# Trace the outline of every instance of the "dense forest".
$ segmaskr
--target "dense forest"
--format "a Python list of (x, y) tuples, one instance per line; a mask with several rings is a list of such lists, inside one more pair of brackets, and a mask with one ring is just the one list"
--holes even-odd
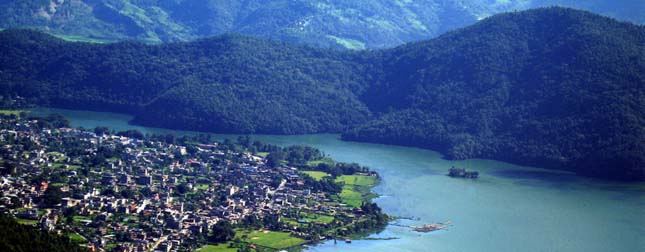
[(485, 20), (473, 26), (450, 33), (433, 40), (411, 44), (382, 52), (381, 61), (383, 75), (362, 98), (373, 113), (381, 115), (368, 122), (343, 134), (344, 139), (419, 146), (439, 149), (450, 158), (461, 159), (479, 157), (499, 159), (527, 164), (570, 169), (587, 175), (618, 178), (643, 178), (645, 169), (645, 32), (644, 26), (636, 26), (566, 9), (553, 8), (534, 11), (512, 13)]
[(149, 45), (133, 42), (107, 44), (71, 43), (32, 30), (7, 30), (0, 33), (0, 105), (16, 100), (40, 105), (124, 112), (134, 115), (136, 123), (172, 128), (234, 133), (261, 133), (290, 134), (326, 132), (343, 133), (343, 139), (416, 146), (436, 149), (455, 159), (482, 157), (575, 171), (582, 174), (607, 178), (645, 179), (645, 102), (645, 28), (582, 11), (563, 8), (546, 8), (492, 16), (472, 26), (444, 34), (436, 39), (404, 45), (393, 49), (370, 51), (338, 51), (293, 45), (237, 35), (226, 35), (190, 42)]
[(69, 237), (56, 234), (40, 230), (39, 228), (28, 225), (24, 225), (17, 223), (14, 219), (0, 214), (0, 251), (25, 252), (31, 251), (54, 252), (72, 252), (91, 251), (81, 247), (71, 241)]
[(502, 12), (557, 5), (587, 10), (616, 18), (641, 24), (645, 23), (645, 16), (641, 14), (645, 6), (645, 2), (641, 0), (623, 0), (619, 1), (601, 0), (588, 1), (570, 0), (398, 0), (228, 0), (100, 0), (72, 1), (50, 0), (14, 1), (0, 0), (0, 28), (19, 28), (30, 27), (53, 33), (65, 39), (97, 42), (114, 41), (133, 39), (152, 43), (190, 40), (230, 32), (259, 36), (283, 41), (328, 47), (339, 47), (356, 49), (393, 47), (408, 42), (432, 38), (444, 32), (469, 25), (485, 17)]

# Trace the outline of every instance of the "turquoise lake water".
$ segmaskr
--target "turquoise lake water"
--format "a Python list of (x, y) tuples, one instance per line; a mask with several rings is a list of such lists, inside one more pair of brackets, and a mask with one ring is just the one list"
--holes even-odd
[[(379, 234), (372, 234), (370, 238), (397, 238), (390, 240), (357, 240), (350, 244), (327, 242), (306, 249), (310, 252), (350, 251), (371, 252), (418, 251), (645, 251), (645, 183), (625, 183), (605, 181), (576, 176), (570, 173), (520, 166), (492, 160), (476, 160), (454, 161), (444, 160), (438, 152), (414, 148), (340, 141), (338, 135), (328, 134), (290, 136), (254, 135), (255, 139), (279, 145), (290, 145), (297, 144), (314, 146), (339, 161), (359, 163), (370, 167), (382, 175), (382, 182), (374, 191), (382, 196), (375, 200), (387, 214), (414, 218), (414, 220), (400, 220), (394, 224), (421, 225), (426, 223), (452, 221), (452, 225), (448, 229), (430, 233), (419, 233), (392, 224)], [(137, 129), (143, 132), (162, 133), (173, 130), (128, 125), (131, 116), (120, 114), (41, 108), (33, 110), (32, 114), (60, 113), (68, 117), (74, 127), (93, 128), (97, 126), (106, 126), (114, 130)], [(466, 167), (480, 172), (480, 178), (476, 180), (453, 179), (444, 175), (452, 165)], [(218, 139), (230, 138), (235, 139), (237, 135), (215, 134)], [(179, 135), (196, 133), (185, 131), (173, 131)]]

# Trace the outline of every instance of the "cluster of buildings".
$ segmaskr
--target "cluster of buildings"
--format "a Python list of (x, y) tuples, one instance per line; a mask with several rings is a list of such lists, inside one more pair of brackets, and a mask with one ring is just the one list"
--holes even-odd
[[(77, 233), (86, 240), (85, 244), (93, 250), (104, 251), (174, 251), (197, 248), (214, 225), (221, 220), (236, 224), (251, 216), (261, 219), (266, 216), (276, 216), (278, 220), (288, 212), (300, 211), (337, 217), (345, 221), (360, 218), (354, 209), (330, 198), (328, 193), (312, 190), (297, 169), (286, 165), (273, 168), (268, 166), (264, 157), (216, 143), (179, 145), (158, 141), (131, 138), (112, 134), (96, 134), (90, 131), (68, 128), (51, 129), (39, 127), (37, 120), (3, 118), (0, 122), (0, 163), (4, 168), (0, 177), (0, 210), (22, 219), (31, 219), (45, 230)], [(284, 224), (281, 228), (294, 234), (309, 239), (307, 231), (298, 226)], [(61, 192), (47, 192), (54, 187)], [(323, 227), (328, 224), (316, 223)]]

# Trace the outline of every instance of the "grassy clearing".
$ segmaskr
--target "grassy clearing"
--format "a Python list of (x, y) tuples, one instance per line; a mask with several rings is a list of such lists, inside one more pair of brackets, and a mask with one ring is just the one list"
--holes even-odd
[(38, 223), (38, 220), (24, 219), (20, 218), (16, 218), (16, 220), (19, 224), (28, 225), (34, 225)]
[(76, 215), (72, 217), (74, 223), (78, 225), (79, 224), (83, 224), (88, 221), (91, 221), (92, 219), (91, 217), (85, 216)]
[(0, 114), (5, 115), (14, 115), (18, 116), (21, 112), (29, 112), (26, 110), (16, 110), (4, 109), (0, 109)]
[(65, 169), (69, 171), (73, 170), (77, 170), (81, 167), (78, 165), (69, 165), (65, 163), (53, 163), (51, 167), (53, 169)]
[(361, 42), (357, 40), (347, 38), (343, 38), (330, 35), (327, 35), (328, 38), (332, 39), (337, 43), (349, 49), (357, 50), (361, 50), (366, 48), (365, 43)]
[(360, 207), (362, 203), (364, 200), (362, 194), (354, 189), (354, 187), (350, 186), (344, 186), (340, 195), (342, 202), (346, 204), (350, 205), (354, 207)]
[(99, 39), (82, 36), (74, 35), (52, 34), (54, 35), (54, 36), (69, 42), (76, 42), (95, 43), (100, 44), (112, 42), (112, 41), (104, 39)]
[(50, 166), (54, 169), (60, 169), (65, 168), (63, 167), (67, 164), (61, 163), (55, 163)]
[(334, 219), (334, 217), (326, 215), (311, 214), (307, 214), (303, 219), (307, 221), (312, 223), (316, 223), (317, 222), (326, 224), (331, 223)]
[(337, 178), (335, 182), (340, 182), (344, 184), (340, 197), (343, 203), (347, 204), (354, 207), (360, 207), (363, 202), (367, 202), (371, 200), (374, 196), (370, 189), (378, 183), (377, 178), (372, 176), (354, 175), (344, 175)]
[(199, 252), (236, 252), (238, 251), (237, 248), (230, 248), (229, 245), (231, 243), (222, 243), (224, 244), (212, 245), (207, 245), (197, 250)]
[(345, 185), (362, 186), (372, 187), (376, 185), (378, 182), (377, 178), (372, 176), (356, 175), (342, 175), (336, 179), (336, 182), (341, 182), (345, 184)]
[(300, 238), (294, 237), (289, 233), (285, 232), (268, 231), (264, 231), (254, 230), (255, 231), (238, 230), (235, 238), (240, 238), (245, 242), (275, 249), (283, 249), (304, 244), (306, 241)]
[(208, 190), (209, 188), (209, 184), (198, 184), (194, 187), (196, 187), (196, 189), (201, 190)]
[(76, 233), (74, 233), (69, 235), (70, 240), (74, 243), (80, 243), (78, 244), (86, 243), (87, 241), (84, 237)]
[(317, 171), (303, 171), (301, 172), (310, 176), (315, 180), (318, 181), (325, 177), (329, 176), (331, 175), (325, 172)]
[(333, 159), (327, 157), (319, 160), (317, 160), (307, 162), (307, 165), (311, 167), (315, 167), (322, 163), (332, 166), (336, 163), (333, 160)]
[(119, 245), (116, 243), (109, 243), (105, 246), (105, 250), (110, 251), (116, 248)]
[(293, 226), (298, 226), (301, 224), (297, 222), (298, 221), (292, 218), (281, 218), (281, 222), (286, 223)]
[(314, 213), (301, 212), (300, 214), (300, 218), (296, 219), (292, 218), (282, 218), (282, 222), (286, 223), (293, 226), (304, 226), (309, 224), (307, 223), (319, 223), (328, 224), (334, 221), (334, 216), (316, 214)]

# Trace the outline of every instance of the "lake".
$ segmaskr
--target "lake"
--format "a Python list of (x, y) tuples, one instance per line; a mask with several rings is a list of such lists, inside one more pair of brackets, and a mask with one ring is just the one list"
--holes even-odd
[[(340, 141), (338, 135), (329, 134), (291, 136), (253, 135), (254, 139), (278, 145), (308, 145), (318, 148), (338, 161), (359, 163), (370, 167), (382, 175), (382, 183), (373, 190), (381, 196), (375, 200), (389, 215), (410, 217), (414, 220), (398, 220), (393, 224), (420, 225), (427, 223), (451, 221), (452, 225), (446, 230), (428, 233), (418, 233), (397, 225), (389, 225), (382, 233), (370, 235), (370, 238), (397, 238), (390, 240), (357, 240), (350, 244), (327, 242), (305, 249), (311, 252), (345, 251), (378, 252), (409, 251), (641, 251), (645, 250), (645, 183), (625, 183), (605, 181), (576, 176), (570, 173), (520, 166), (492, 160), (480, 160), (448, 161), (436, 152), (422, 149), (383, 145)], [(198, 133), (129, 125), (130, 116), (121, 114), (44, 108), (33, 109), (32, 114), (58, 113), (68, 117), (74, 127), (93, 128), (97, 126), (106, 126), (114, 130), (137, 129), (145, 133), (157, 133), (174, 132), (178, 135)], [(480, 171), (480, 178), (476, 180), (457, 179), (444, 176), (452, 165)], [(213, 134), (217, 139), (234, 138), (238, 135)]]

